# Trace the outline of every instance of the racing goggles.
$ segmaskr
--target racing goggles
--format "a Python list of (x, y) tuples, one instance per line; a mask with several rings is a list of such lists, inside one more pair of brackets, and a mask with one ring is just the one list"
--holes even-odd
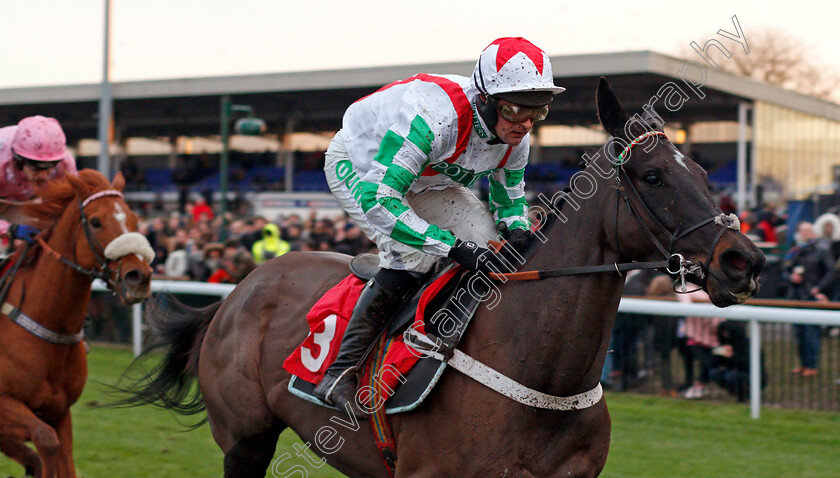
[(519, 105), (507, 104), (498, 104), (497, 109), (500, 116), (511, 123), (521, 123), (529, 119), (530, 119), (534, 122), (545, 120), (549, 111), (549, 105), (546, 105), (534, 107), (528, 107)]
[(17, 163), (22, 167), (27, 166), (34, 170), (41, 171), (51, 170), (59, 164), (62, 160), (50, 161), (38, 161), (29, 159), (18, 154), (13, 152), (13, 156)]

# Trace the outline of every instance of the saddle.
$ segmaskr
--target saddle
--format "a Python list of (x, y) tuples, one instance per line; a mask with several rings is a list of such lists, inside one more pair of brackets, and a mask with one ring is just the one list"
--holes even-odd
[[(447, 365), (438, 359), (426, 357), (418, 358), (416, 351), (413, 355), (403, 340), (403, 333), (411, 326), (438, 343), (438, 350), (452, 350), (457, 346), (478, 306), (492, 287), (486, 280), (448, 260), (440, 263), (422, 278), (420, 288), (397, 312), (378, 341), (372, 347), (367, 356), (360, 385), (369, 384), (382, 396), (387, 397), (384, 406), (386, 415), (406, 412), (417, 408), (431, 392)], [(313, 331), (307, 339), (284, 363), (284, 368), (293, 375), (288, 387), (291, 393), (303, 399), (324, 407), (329, 407), (313, 396), (312, 392), (319, 379), (312, 374), (312, 367), (304, 368), (299, 364), (312, 357), (315, 352), (310, 339), (321, 334), (320, 340), (313, 340), (314, 344), (324, 343), (323, 336), (333, 334), (334, 353), (319, 368), (325, 371), (334, 358), (346, 325), (325, 324), (331, 316), (345, 314), (348, 321), (358, 293), (350, 304), (343, 311), (327, 315), (324, 326), (312, 326), (311, 313), (307, 318)], [(355, 257), (350, 266), (352, 274), (336, 287), (358, 287), (359, 294), (364, 284), (378, 272), (378, 258), (371, 253)], [(316, 352), (319, 356), (326, 353), (322, 348)], [(321, 299), (326, 301), (330, 291)]]

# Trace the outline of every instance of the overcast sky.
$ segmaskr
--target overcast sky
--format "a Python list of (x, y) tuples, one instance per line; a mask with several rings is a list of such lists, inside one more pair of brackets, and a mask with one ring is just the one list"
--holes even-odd
[[(674, 55), (693, 41), (703, 44), (721, 29), (735, 33), (731, 17), (737, 15), (748, 41), (751, 30), (769, 26), (783, 29), (799, 39), (822, 61), (840, 70), (840, 34), (837, 29), (840, 5), (829, 0), (763, 1), (730, 1), (710, 0), (681, 2), (592, 0), (571, 2), (558, 0), (496, 1), (425, 0), (418, 2), (359, 0), (343, 1), (309, 0), (112, 0), (112, 81), (341, 68), (464, 60), (473, 60), (490, 41), (499, 36), (524, 36), (552, 55), (648, 49)], [(0, 33), (0, 87), (93, 83), (102, 80), (103, 15), (105, 0), (5, 0), (1, 11), (4, 18)]]

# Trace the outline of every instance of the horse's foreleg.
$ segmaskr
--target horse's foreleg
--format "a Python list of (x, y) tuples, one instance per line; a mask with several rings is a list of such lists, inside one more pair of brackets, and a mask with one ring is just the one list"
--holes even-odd
[(57, 469), (57, 457), (60, 446), (58, 437), (54, 429), (40, 419), (22, 402), (6, 397), (0, 397), (0, 436), (19, 442), (31, 441), (35, 446), (41, 459), (42, 469), (41, 478), (55, 478)]
[(25, 445), (23, 441), (19, 441), (9, 437), (0, 437), (0, 451), (24, 467), (26, 477), (40, 477), (42, 473), (42, 468), (41, 461), (37, 453), (29, 447)]
[(59, 441), (58, 461), (57, 478), (75, 478), (76, 476), (73, 455), (72, 423), (70, 411), (68, 410), (65, 416), (59, 422), (55, 428)]

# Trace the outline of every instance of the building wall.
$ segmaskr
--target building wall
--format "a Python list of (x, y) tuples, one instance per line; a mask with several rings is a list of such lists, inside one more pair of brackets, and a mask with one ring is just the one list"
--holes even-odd
[(840, 165), (840, 122), (817, 117), (767, 103), (758, 101), (754, 106), (756, 137), (755, 135), (756, 172), (758, 181), (767, 192), (778, 194), (785, 199), (802, 199), (815, 192), (830, 193), (834, 188), (834, 168)]

